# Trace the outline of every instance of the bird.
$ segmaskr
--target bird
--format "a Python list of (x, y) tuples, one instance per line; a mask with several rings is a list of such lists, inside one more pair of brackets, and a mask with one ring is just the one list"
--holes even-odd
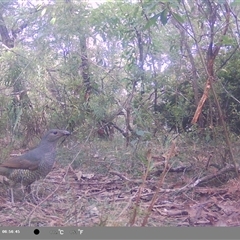
[[(30, 193), (31, 191), (31, 184), (36, 181), (42, 178), (45, 178), (52, 169), (55, 161), (56, 155), (56, 148), (58, 140), (65, 136), (69, 136), (71, 134), (69, 131), (56, 129), (51, 129), (43, 136), (40, 142), (37, 147), (19, 156), (10, 158), (2, 163), (0, 166), (0, 175), (7, 177), (10, 181), (10, 185), (14, 186), (18, 183), (26, 187), (27, 192)], [(14, 203), (13, 190), (11, 186), (11, 203)]]

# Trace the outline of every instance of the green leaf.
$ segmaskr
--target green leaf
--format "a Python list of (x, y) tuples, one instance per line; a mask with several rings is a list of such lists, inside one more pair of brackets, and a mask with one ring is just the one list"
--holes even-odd
[(41, 17), (43, 17), (45, 15), (47, 8), (44, 8), (41, 13)]
[(137, 146), (136, 145), (138, 142), (138, 140), (136, 139), (134, 140), (133, 140), (129, 143), (133, 146)]
[(146, 131), (140, 130), (136, 130), (136, 134), (139, 136), (143, 137), (146, 133)]
[(50, 23), (54, 25), (56, 21), (56, 17), (53, 17), (50, 21)]
[(230, 37), (225, 35), (225, 36), (222, 37), (222, 44), (232, 46), (235, 44), (235, 40), (234, 39)]
[(134, 11), (133, 16), (135, 18), (136, 18), (139, 10), (139, 6), (137, 6)]
[(158, 25), (156, 24), (157, 20), (161, 14), (162, 13), (159, 13), (153, 16), (154, 17), (149, 18), (147, 23), (144, 27), (143, 30), (149, 29), (152, 25)]
[(233, 0), (232, 2), (231, 0), (230, 6), (239, 6), (239, 0)]
[(184, 23), (184, 20), (179, 14), (172, 12), (173, 17), (179, 22), (182, 23)]
[(218, 0), (217, 2), (222, 5), (226, 3), (226, 1), (224, 0)]
[(168, 12), (168, 9), (164, 9), (160, 14), (160, 19), (163, 25), (167, 25), (166, 24), (168, 20), (167, 16)]
[(220, 69), (220, 71), (227, 73), (229, 72), (225, 69)]

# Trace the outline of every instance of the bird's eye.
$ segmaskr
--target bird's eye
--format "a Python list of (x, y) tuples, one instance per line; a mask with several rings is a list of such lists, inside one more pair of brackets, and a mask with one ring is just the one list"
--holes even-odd
[(52, 133), (54, 134), (55, 135), (59, 132), (56, 131)]

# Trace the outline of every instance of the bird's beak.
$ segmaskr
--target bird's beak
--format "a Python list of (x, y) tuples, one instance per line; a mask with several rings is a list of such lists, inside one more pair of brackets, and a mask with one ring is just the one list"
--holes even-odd
[(67, 136), (70, 135), (72, 134), (68, 131), (64, 130), (62, 130), (62, 134)]

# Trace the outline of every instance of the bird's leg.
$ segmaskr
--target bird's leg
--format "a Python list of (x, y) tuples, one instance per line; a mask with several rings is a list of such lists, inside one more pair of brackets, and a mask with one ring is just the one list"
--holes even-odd
[(31, 185), (27, 185), (25, 189), (25, 190), (29, 195), (30, 198), (28, 199), (31, 201), (36, 205), (38, 204), (38, 200), (37, 202), (38, 198), (37, 200), (36, 197), (34, 195), (33, 191), (31, 189)]
[(27, 193), (31, 193), (31, 185), (27, 185), (25, 189)]
[(39, 199), (37, 198), (36, 197), (33, 192), (31, 192), (32, 200), (32, 201), (36, 206), (38, 203)]
[(12, 204), (14, 204), (14, 200), (13, 189), (14, 188), (10, 187), (11, 200)]
[(7, 186), (10, 193), (11, 203), (14, 204), (14, 199), (13, 188), (15, 184), (13, 184), (15, 183), (9, 180), (10, 181), (6, 181), (4, 178), (3, 182), (5, 186)]

